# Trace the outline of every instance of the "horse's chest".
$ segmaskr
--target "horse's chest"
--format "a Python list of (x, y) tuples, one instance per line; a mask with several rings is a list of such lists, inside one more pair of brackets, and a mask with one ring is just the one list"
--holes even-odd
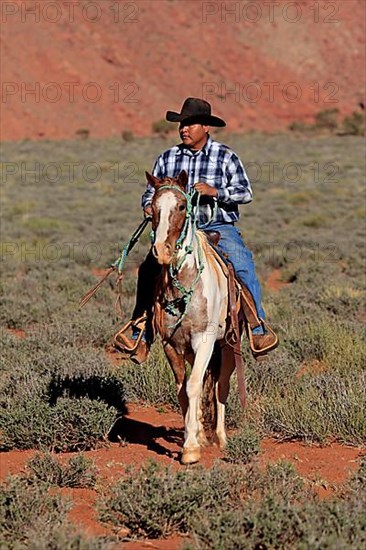
[(162, 330), (160, 330), (163, 339), (167, 339), (174, 343), (174, 347), (179, 348), (181, 352), (187, 351), (190, 347), (192, 337), (198, 333), (204, 333), (208, 330), (209, 324), (208, 306), (206, 297), (203, 294), (200, 282), (189, 302), (187, 309), (184, 300), (181, 296), (177, 298), (172, 294), (167, 293), (161, 309), (161, 322), (159, 323)]

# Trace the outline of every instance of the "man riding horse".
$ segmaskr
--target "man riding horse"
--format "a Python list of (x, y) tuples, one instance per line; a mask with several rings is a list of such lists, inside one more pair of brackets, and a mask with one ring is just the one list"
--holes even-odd
[[(184, 102), (180, 113), (169, 111), (165, 114), (168, 122), (179, 122), (179, 132), (182, 142), (161, 154), (155, 162), (153, 176), (157, 181), (166, 178), (177, 178), (183, 170), (188, 174), (188, 190), (193, 188), (200, 193), (198, 228), (204, 226), (206, 230), (219, 232), (220, 236), (218, 247), (233, 265), (237, 278), (249, 290), (251, 302), (255, 306), (258, 319), (265, 320), (265, 314), (261, 302), (261, 289), (256, 274), (252, 255), (242, 240), (240, 231), (235, 226), (239, 219), (238, 205), (252, 202), (252, 189), (243, 165), (238, 156), (228, 147), (212, 139), (209, 133), (209, 126), (223, 127), (227, 124), (221, 119), (211, 114), (211, 107), (208, 102), (198, 98), (188, 98)], [(119, 333), (123, 340), (122, 349), (135, 362), (139, 364), (146, 360), (153, 338), (153, 332), (149, 323), (145, 323), (146, 316), (151, 319), (154, 301), (156, 283), (161, 272), (161, 267), (154, 256), (152, 249), (140, 267), (137, 288), (136, 304), (132, 316), (132, 331), (130, 335)], [(252, 343), (259, 356), (262, 350), (269, 351), (277, 346), (278, 342), (276, 335), (271, 331), (267, 331), (263, 322), (252, 329)], [(142, 205), (145, 216), (152, 216), (151, 204), (156, 189), (149, 182), (142, 198)], [(216, 208), (212, 207), (216, 200)]]

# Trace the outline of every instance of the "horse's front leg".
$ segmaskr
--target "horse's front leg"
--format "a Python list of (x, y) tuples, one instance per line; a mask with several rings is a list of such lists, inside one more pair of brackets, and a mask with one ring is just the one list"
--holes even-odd
[[(198, 404), (198, 419), (199, 427), (197, 439), (201, 447), (204, 446), (208, 446), (209, 444), (208, 440), (205, 433), (203, 422), (203, 416), (201, 404), (201, 399)], [(192, 367), (193, 367), (194, 361), (194, 354), (190, 354), (186, 356), (186, 358), (191, 366)], [(187, 399), (187, 407), (188, 405), (188, 397)]]
[(181, 460), (183, 464), (188, 464), (196, 462), (200, 459), (200, 442), (199, 438), (200, 430), (200, 424), (199, 411), (204, 375), (210, 360), (214, 346), (215, 340), (202, 333), (195, 336), (194, 340), (192, 340), (192, 346), (195, 352), (195, 358), (191, 375), (187, 383), (188, 408), (185, 420), (185, 441), (183, 447), (182, 458)]

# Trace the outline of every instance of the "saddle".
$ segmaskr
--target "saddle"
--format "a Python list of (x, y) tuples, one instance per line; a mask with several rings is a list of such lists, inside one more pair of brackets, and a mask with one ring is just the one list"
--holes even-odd
[[(258, 359), (262, 358), (278, 346), (278, 338), (271, 327), (262, 319), (258, 316), (255, 304), (252, 296), (249, 290), (238, 277), (229, 259), (217, 246), (221, 236), (218, 231), (204, 231), (213, 252), (216, 260), (221, 267), (228, 280), (229, 312), (228, 311), (230, 325), (228, 328), (228, 337), (232, 339), (234, 331), (238, 334), (234, 337), (235, 342), (240, 335), (239, 328), (240, 322), (244, 322), (246, 333), (248, 337), (250, 348), (254, 357)], [(264, 332), (269, 332), (274, 336), (274, 340), (272, 344), (261, 349), (257, 349), (254, 344), (252, 330), (260, 325)]]

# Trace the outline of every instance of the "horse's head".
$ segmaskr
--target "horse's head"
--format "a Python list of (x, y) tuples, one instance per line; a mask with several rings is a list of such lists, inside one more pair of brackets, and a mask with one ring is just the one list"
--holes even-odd
[(172, 261), (177, 242), (185, 225), (187, 213), (187, 206), (186, 189), (188, 178), (186, 171), (182, 171), (177, 178), (166, 178), (160, 180), (146, 172), (147, 180), (155, 189), (152, 205), (152, 227), (155, 233), (155, 240), (152, 248), (152, 252), (159, 264), (165, 265), (169, 265)]

